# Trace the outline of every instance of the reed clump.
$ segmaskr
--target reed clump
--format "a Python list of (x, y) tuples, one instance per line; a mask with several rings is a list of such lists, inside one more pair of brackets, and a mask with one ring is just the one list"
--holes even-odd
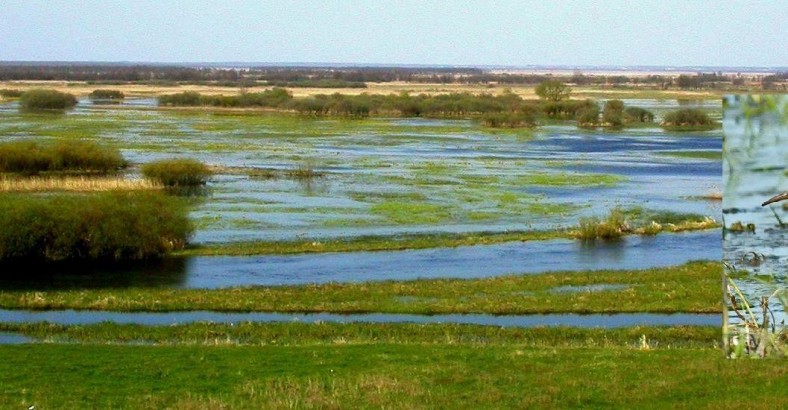
[(205, 185), (212, 173), (208, 166), (201, 162), (193, 159), (164, 159), (144, 164), (141, 169), (143, 175), (147, 178), (168, 187), (192, 187)]
[(17, 141), (0, 143), (0, 172), (33, 175), (46, 172), (78, 172), (107, 174), (126, 167), (128, 163), (117, 149), (104, 147), (92, 141), (69, 141), (55, 142)]
[(60, 110), (72, 108), (77, 105), (77, 99), (74, 95), (50, 89), (33, 89), (20, 94), (20, 109), (27, 110)]
[(30, 260), (34, 261), (89, 260), (132, 260), (160, 257), (171, 251), (183, 249), (193, 230), (188, 217), (187, 203), (181, 199), (156, 192), (142, 191), (133, 192), (116, 191), (103, 193), (81, 194), (66, 193), (56, 194), (3, 194), (0, 203), (0, 261)]
[(631, 230), (627, 222), (625, 212), (618, 207), (614, 207), (606, 218), (592, 217), (581, 218), (578, 229), (576, 233), (577, 238), (585, 240), (593, 240), (597, 239), (610, 240), (618, 239)]

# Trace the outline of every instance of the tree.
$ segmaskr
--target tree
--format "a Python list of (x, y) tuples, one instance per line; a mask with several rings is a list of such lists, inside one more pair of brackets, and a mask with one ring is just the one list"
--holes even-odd
[(541, 83), (535, 88), (535, 92), (540, 98), (551, 101), (560, 101), (569, 98), (572, 89), (565, 84), (557, 80), (546, 80)]

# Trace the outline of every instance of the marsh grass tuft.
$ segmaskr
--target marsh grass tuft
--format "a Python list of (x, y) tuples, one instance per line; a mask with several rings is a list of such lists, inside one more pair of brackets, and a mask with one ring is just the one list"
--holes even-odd
[(581, 218), (577, 235), (578, 239), (589, 240), (601, 239), (606, 240), (616, 240), (631, 230), (626, 220), (626, 216), (621, 208), (615, 207), (610, 212), (608, 216), (604, 219), (597, 217), (591, 217)]
[(208, 179), (212, 174), (211, 170), (202, 162), (192, 159), (164, 159), (144, 164), (141, 169), (145, 177), (169, 187), (191, 187), (205, 185)]
[(66, 141), (41, 143), (34, 141), (17, 141), (0, 143), (0, 172), (28, 174), (36, 174), (44, 172), (83, 172), (105, 174), (125, 168), (128, 164), (117, 149), (107, 148), (93, 142), (76, 140), (78, 141)]
[(77, 100), (75, 96), (71, 94), (65, 93), (50, 89), (32, 89), (21, 94), (20, 99), (20, 109), (25, 110), (62, 110), (72, 108), (77, 105)]
[(187, 205), (182, 200), (158, 192), (112, 192), (88, 194), (3, 194), (0, 203), (0, 261), (28, 260), (49, 261), (87, 259), (116, 260), (140, 259), (162, 256), (170, 251), (183, 248), (192, 231), (188, 218)]

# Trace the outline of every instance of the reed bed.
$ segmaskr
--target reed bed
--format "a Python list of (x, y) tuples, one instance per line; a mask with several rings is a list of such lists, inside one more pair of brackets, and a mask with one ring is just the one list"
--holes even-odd
[(120, 191), (158, 190), (163, 188), (162, 184), (149, 179), (126, 179), (116, 176), (63, 176), (19, 178), (19, 177), (0, 176), (0, 192), (95, 192)]

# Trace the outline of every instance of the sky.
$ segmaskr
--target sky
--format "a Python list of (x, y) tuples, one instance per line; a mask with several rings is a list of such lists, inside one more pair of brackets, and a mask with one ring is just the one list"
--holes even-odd
[(530, 65), (591, 66), (730, 66), (761, 67), (788, 66), (788, 1), (664, 0), (635, 1), (613, 0), (575, 1), (487, 0), (436, 1), (432, 0), (315, 0), (311, 1), (291, 0), (187, 0), (1, 0), (0, 5), (0, 61), (225, 62), (394, 64), (523, 66)]

